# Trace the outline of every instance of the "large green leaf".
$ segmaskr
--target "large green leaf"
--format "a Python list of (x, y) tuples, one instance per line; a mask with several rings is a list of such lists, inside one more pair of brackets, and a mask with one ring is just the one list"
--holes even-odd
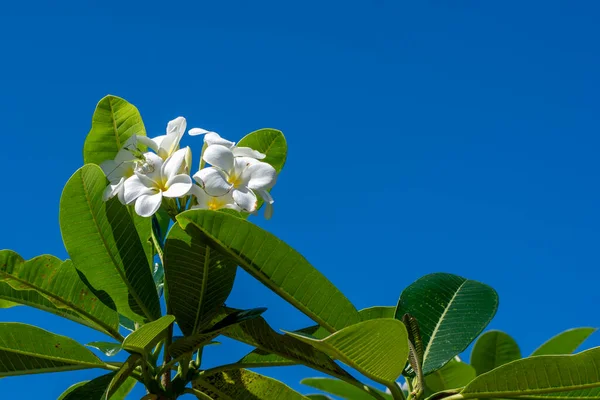
[(166, 282), (168, 286), (168, 303), (172, 314), (176, 317), (178, 325), (185, 335), (191, 335), (204, 329), (211, 320), (220, 310), (232, 289), (236, 273), (237, 265), (231, 259), (207, 244), (200, 230), (192, 225), (188, 225), (186, 230), (175, 224), (170, 231), (166, 241), (164, 257)]
[(580, 328), (576, 328), (565, 331), (551, 338), (532, 353), (532, 356), (546, 355), (570, 354), (573, 352), (593, 333), (598, 329), (595, 328), (584, 327)]
[[(252, 365), (253, 367), (281, 365), (289, 365), (300, 363), (328, 374), (349, 379), (353, 378), (337, 365), (330, 357), (311, 346), (290, 336), (276, 333), (261, 316), (231, 326), (223, 331), (223, 335), (256, 347), (256, 350), (239, 360), (238, 364)], [(225, 309), (228, 314), (239, 310)]]
[[(36, 308), (48, 310), (54, 308), (62, 309), (67, 312), (71, 319), (106, 333), (117, 338), (121, 338), (118, 330), (118, 313), (105, 304), (109, 299), (100, 300), (81, 279), (70, 260), (64, 262), (53, 256), (47, 255), (39, 256), (25, 262), (18, 254), (9, 250), (2, 250), (0, 254), (0, 282), (4, 282), (17, 291), (24, 291), (21, 296), (17, 295), (10, 300), (19, 301), (18, 296), (29, 305), (40, 306)], [(6, 294), (12, 292), (6, 288), (0, 288), (0, 292)], [(35, 295), (36, 292), (45, 298), (48, 302)]]
[(408, 345), (408, 334), (403, 323), (394, 319), (374, 319), (355, 324), (341, 330), (323, 339), (315, 339), (296, 333), (291, 332), (287, 334), (302, 341), (358, 370), (366, 376), (376, 381), (385, 383), (394, 382), (402, 373), (407, 361), (409, 352)]
[(268, 232), (245, 220), (223, 213), (205, 210), (191, 210), (178, 215), (177, 220), (184, 228), (190, 224), (200, 229), (212, 247), (232, 258), (236, 263), (270, 289), (322, 326), (332, 332), (360, 321), (360, 317), (354, 306), (334, 285), (315, 268), (311, 266), (305, 258), (285, 243)]
[(456, 360), (452, 360), (443, 367), (425, 377), (425, 397), (441, 391), (452, 389), (462, 388), (471, 382), (476, 376), (475, 369), (470, 365)]
[(109, 357), (115, 356), (117, 354), (122, 350), (122, 343), (102, 342), (91, 342), (85, 345), (94, 348), (100, 351)]
[[(372, 400), (375, 398), (382, 398), (388, 400), (392, 400), (392, 396), (376, 389), (368, 387), (367, 386), (365, 391), (351, 384), (337, 379), (325, 378), (306, 378), (301, 381), (301, 383), (314, 388), (348, 400)], [(380, 396), (376, 397), (368, 393), (370, 391)]]
[(520, 396), (545, 398), (573, 398), (582, 399), (600, 398), (600, 346), (574, 355), (560, 355), (538, 356), (518, 360), (508, 363), (478, 377), (461, 391), (462, 398), (502, 398)]
[(137, 367), (140, 362), (143, 362), (141, 356), (137, 354), (131, 354), (127, 359), (122, 365), (120, 369), (114, 375), (106, 389), (104, 396), (104, 400), (108, 400), (112, 398), (114, 394), (116, 394), (127, 381), (130, 377), (135, 368)]
[(401, 319), (405, 313), (411, 314), (418, 322), (422, 338), (425, 345), (423, 363), (423, 374), (426, 375), (440, 368), (457, 355), (466, 349), (469, 344), (479, 335), (495, 315), (498, 305), (498, 296), (492, 288), (484, 284), (454, 275), (443, 273), (434, 273), (423, 277), (412, 284), (402, 292), (396, 311), (396, 318)]
[(64, 189), (60, 203), (60, 223), (63, 240), (76, 268), (83, 273), (91, 286), (97, 291), (104, 291), (112, 298), (120, 314), (138, 322), (155, 319), (160, 316), (160, 304), (148, 260), (132, 219), (126, 207), (119, 203), (118, 199), (114, 198), (105, 203), (101, 197), (108, 182), (99, 166), (89, 164), (79, 169), (70, 179)]
[(474, 345), (471, 355), (470, 363), (475, 369), (478, 376), (507, 363), (521, 358), (521, 353), (518, 345), (512, 337), (502, 331), (492, 330), (481, 335)]
[(99, 164), (106, 160), (112, 160), (125, 143), (132, 135), (145, 136), (146, 132), (142, 119), (136, 107), (119, 97), (109, 95), (100, 100), (93, 115), (91, 129), (87, 136), (84, 146), (84, 163), (90, 163)]
[(245, 136), (238, 142), (237, 146), (242, 147), (249, 147), (266, 155), (266, 156), (262, 161), (272, 165), (278, 173), (281, 171), (285, 163), (287, 155), (287, 145), (286, 140), (282, 132), (274, 129), (264, 128), (250, 133)]
[(103, 367), (104, 363), (86, 348), (70, 338), (54, 334), (34, 326), (18, 323), (0, 323), (0, 376), (9, 376), (74, 370), (92, 368)]
[(394, 318), (395, 314), (395, 307), (391, 306), (376, 306), (360, 310), (359, 313), (362, 320), (363, 321), (374, 319), (387, 318)]
[[(80, 382), (71, 386), (61, 394), (58, 400), (103, 400), (107, 389), (109, 385), (116, 373), (112, 372), (108, 374), (100, 376), (90, 381)], [(109, 398), (112, 400), (124, 400), (129, 392), (131, 391), (137, 382), (134, 378), (128, 378), (124, 384)]]
[(126, 337), (123, 343), (123, 348), (130, 351), (144, 354), (150, 350), (164, 337), (164, 333), (175, 320), (175, 317), (171, 315), (166, 315), (157, 320), (144, 325)]
[[(19, 303), (13, 302), (12, 301), (0, 298), (0, 309), (5, 309), (14, 307), (19, 305)], [(0, 291), (1, 292), (1, 288)], [(1, 297), (1, 294), (0, 295)]]
[(241, 370), (225, 371), (203, 376), (193, 382), (193, 387), (208, 395), (214, 400), (266, 400), (270, 399), (285, 400), (307, 400), (307, 398), (293, 390), (284, 384), (276, 380), (269, 378), (248, 370), (240, 369)]
[(313, 400), (333, 400), (328, 396), (320, 394), (308, 394), (310, 395), (306, 395), (307, 398)]

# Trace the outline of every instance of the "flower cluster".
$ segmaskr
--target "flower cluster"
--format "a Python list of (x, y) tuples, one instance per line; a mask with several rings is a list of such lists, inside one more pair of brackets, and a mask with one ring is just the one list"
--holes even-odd
[[(146, 217), (154, 215), (165, 202), (171, 205), (176, 204), (178, 210), (196, 208), (215, 210), (225, 208), (243, 212), (254, 213), (258, 206), (258, 196), (262, 198), (266, 204), (265, 217), (270, 218), (272, 214), (272, 205), (274, 201), (269, 192), (275, 183), (277, 176), (276, 170), (269, 164), (262, 161), (266, 155), (248, 147), (238, 147), (235, 143), (220, 137), (217, 133), (198, 128), (189, 129), (190, 136), (204, 135), (203, 164), (207, 162), (210, 166), (201, 169), (190, 177), (192, 154), (189, 147), (179, 148), (179, 144), (185, 132), (187, 124), (185, 118), (179, 117), (168, 123), (166, 134), (155, 138), (133, 135), (123, 146), (114, 159), (103, 162), (100, 166), (109, 180), (109, 184), (104, 193), (105, 202), (116, 196), (124, 205), (133, 205), (137, 214)], [(152, 151), (142, 152), (141, 147)]]

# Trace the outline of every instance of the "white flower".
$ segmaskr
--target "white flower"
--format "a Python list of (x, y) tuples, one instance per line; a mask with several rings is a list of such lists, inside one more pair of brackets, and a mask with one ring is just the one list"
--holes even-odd
[(146, 158), (149, 169), (145, 174), (135, 171), (135, 175), (125, 181), (124, 186), (124, 198), (126, 205), (135, 202), (135, 210), (137, 214), (144, 217), (148, 217), (154, 214), (160, 208), (163, 196), (169, 198), (175, 198), (184, 196), (188, 194), (193, 185), (192, 181), (189, 175), (182, 173), (185, 172), (185, 161), (186, 155), (189, 149), (185, 148), (172, 153), (174, 154), (163, 162), (162, 158), (151, 152), (143, 154)]
[(154, 138), (138, 137), (139, 141), (147, 146), (154, 151), (164, 160), (171, 156), (174, 152), (178, 150), (180, 141), (186, 129), (187, 123), (185, 117), (178, 117), (168, 123), (165, 135), (158, 136)]
[(231, 193), (227, 193), (222, 196), (217, 197), (208, 195), (203, 188), (194, 184), (190, 192), (192, 194), (196, 197), (197, 201), (197, 205), (193, 206), (192, 209), (201, 209), (216, 210), (224, 208), (232, 209), (237, 211), (241, 211), (241, 209), (234, 201)]
[(193, 136), (204, 134), (205, 135), (204, 140), (207, 146), (218, 145), (226, 147), (232, 151), (235, 157), (249, 157), (260, 160), (266, 158), (265, 154), (263, 154), (251, 148), (247, 147), (239, 147), (235, 146), (235, 142), (232, 142), (223, 138), (215, 132), (208, 131), (204, 129), (200, 128), (191, 128), (188, 133)]
[(268, 191), (276, 183), (276, 170), (270, 165), (250, 157), (236, 157), (231, 149), (222, 145), (215, 144), (208, 146), (203, 155), (204, 160), (213, 166), (199, 171), (193, 177), (202, 187), (209, 196), (218, 197), (230, 193), (236, 204), (246, 211), (253, 212), (257, 209), (257, 202), (256, 191), (267, 203), (266, 218), (270, 217), (272, 213), (271, 206), (274, 202)]
[(132, 135), (125, 143), (116, 155), (114, 160), (108, 160), (101, 163), (100, 166), (110, 183), (105, 190), (103, 196), (103, 200), (106, 201), (117, 195), (122, 204), (124, 201), (124, 181), (133, 176), (136, 169), (143, 167), (143, 163), (136, 154), (137, 135)]

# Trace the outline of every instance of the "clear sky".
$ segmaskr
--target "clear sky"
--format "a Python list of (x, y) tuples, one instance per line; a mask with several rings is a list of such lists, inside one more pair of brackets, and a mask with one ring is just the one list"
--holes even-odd
[[(500, 294), (500, 309), (490, 327), (504, 330), (516, 337), (526, 355), (551, 335), (573, 326), (599, 326), (600, 282), (600, 203), (599, 174), (600, 4), (592, 1), (420, 2), (383, 1), (137, 2), (84, 1), (34, 2), (4, 2), (0, 12), (0, 104), (3, 184), (0, 201), (3, 210), (0, 248), (14, 249), (26, 258), (49, 252), (66, 259), (58, 224), (58, 204), (63, 184), (82, 163), (81, 151), (96, 102), (107, 93), (126, 98), (140, 109), (150, 136), (163, 134), (167, 121), (182, 114), (191, 126), (205, 127), (233, 140), (264, 126), (283, 130), (289, 145), (288, 162), (273, 193), (277, 206), (272, 221), (254, 220), (298, 249), (360, 308), (376, 305), (395, 305), (401, 290), (421, 275), (438, 271), (450, 272), (491, 284)], [(267, 306), (266, 318), (276, 328), (295, 329), (309, 324), (306, 318), (241, 272), (228, 304), (240, 307)], [(2, 379), (0, 389), (6, 399), (54, 399), (71, 383), (98, 375), (98, 370)], [(103, 336), (76, 324), (23, 307), (0, 311), (0, 321), (34, 322), (46, 329), (83, 341), (102, 340)], [(237, 360), (249, 348), (225, 343), (207, 350), (206, 365)], [(299, 379), (319, 374), (302, 367), (261, 370), (308, 394)], [(188, 137), (184, 143), (199, 152), (202, 139)], [(586, 345), (600, 345), (598, 333)]]

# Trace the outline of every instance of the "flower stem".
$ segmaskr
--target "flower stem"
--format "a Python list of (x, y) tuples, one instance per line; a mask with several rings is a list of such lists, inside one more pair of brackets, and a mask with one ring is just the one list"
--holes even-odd
[(396, 382), (392, 382), (386, 385), (389, 389), (391, 393), (394, 400), (406, 400), (406, 398), (403, 392)]

